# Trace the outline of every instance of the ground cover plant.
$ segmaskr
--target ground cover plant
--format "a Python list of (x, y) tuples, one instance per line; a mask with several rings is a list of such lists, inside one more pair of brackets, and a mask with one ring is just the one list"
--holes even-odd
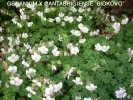
[(1, 58), (0, 63), (0, 100), (133, 100), (133, 19), (132, 15), (133, 11), (129, 9), (121, 10), (121, 7), (117, 7), (114, 9), (109, 10), (99, 6), (88, 7), (84, 6), (78, 6), (74, 7), (70, 6), (64, 7), (60, 6), (56, 7), (52, 6), (40, 6), (29, 4), (22, 6), (16, 3), (15, 6), (9, 6), (1, 8), (0, 31), (0, 54)]

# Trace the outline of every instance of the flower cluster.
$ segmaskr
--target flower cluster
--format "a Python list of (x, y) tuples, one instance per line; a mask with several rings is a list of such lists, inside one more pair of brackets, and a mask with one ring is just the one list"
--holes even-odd
[[(27, 99), (28, 96), (29, 99), (50, 100), (91, 100), (105, 100), (103, 99), (111, 100), (115, 96), (119, 99), (128, 98), (133, 92), (133, 91), (129, 90), (133, 87), (133, 83), (129, 81), (133, 79), (132, 60), (133, 55), (132, 44), (132, 23), (130, 23), (131, 18), (129, 18), (122, 14), (119, 18), (113, 14), (106, 13), (106, 11), (100, 7), (89, 7), (85, 6), (81, 7), (76, 6), (74, 7), (57, 7), (47, 6), (43, 7), (28, 3), (26, 6), (22, 6), (18, 3), (14, 3), (16, 10), (9, 11), (5, 9), (1, 9), (1, 13), (5, 15), (11, 16), (11, 21), (3, 20), (0, 27), (0, 62), (1, 60), (0, 77), (1, 99), (10, 99), (11, 97), (16, 99), (21, 98)], [(116, 91), (116, 87), (120, 87), (120, 84), (127, 88), (120, 88)], [(7, 94), (11, 92), (10, 87), (13, 93)]]
[(74, 44), (71, 43), (67, 45), (67, 48), (70, 49), (70, 53), (73, 55), (77, 55), (79, 52), (79, 51), (78, 47), (72, 45)]
[(89, 29), (81, 23), (77, 25), (79, 26), (77, 27), (82, 31), (80, 32), (87, 33), (88, 33)]
[(8, 60), (13, 63), (14, 63), (19, 60), (19, 56), (15, 54), (12, 54), (9, 58), (8, 56)]
[(15, 66), (9, 66), (9, 69), (8, 67), (7, 72), (12, 73), (13, 74), (17, 72), (17, 67)]
[(86, 85), (86, 89), (87, 89), (92, 92), (98, 87), (93, 84), (89, 84), (91, 85)]
[(120, 23), (119, 22), (115, 22), (112, 27), (113, 27), (114, 31), (115, 34), (119, 32), (120, 30)]
[(47, 50), (49, 49), (44, 46), (41, 47), (39, 47), (38, 50), (40, 52), (43, 54), (47, 54), (49, 50)]
[(30, 57), (36, 62), (39, 62), (41, 58), (41, 56), (39, 54), (35, 53)]
[(90, 36), (94, 36), (99, 34), (99, 30), (95, 30), (97, 31), (90, 32)]
[(55, 57), (58, 57), (60, 54), (60, 52), (56, 46), (52, 51), (52, 52)]
[(71, 30), (70, 33), (71, 31), (72, 35), (79, 37), (81, 34), (81, 32), (77, 30)]
[(23, 80), (18, 77), (14, 77), (14, 76), (10, 78), (10, 84), (17, 86), (20, 86), (23, 82)]
[(83, 83), (79, 77), (78, 78), (77, 76), (75, 80), (71, 80), (77, 85), (83, 85)]
[(121, 88), (114, 93), (116, 93), (116, 97), (121, 99), (126, 97), (127, 94), (125, 88)]
[(27, 77), (31, 79), (32, 76), (33, 78), (36, 74), (36, 70), (32, 68), (31, 68), (27, 70), (26, 69), (26, 73)]
[(106, 52), (109, 50), (110, 46), (109, 45), (107, 46), (101, 46), (100, 43), (97, 43), (95, 46), (95, 50), (99, 51)]
[[(54, 98), (54, 92), (58, 92), (62, 94), (61, 89), (63, 85), (63, 83), (61, 82), (57, 84), (53, 84), (49, 85), (49, 87), (45, 89), (45, 94), (43, 95), (47, 98), (45, 99), (50, 99)], [(43, 99), (44, 99), (44, 98), (43, 97)]]
[(36, 93), (32, 88), (28, 86), (27, 88), (26, 86), (26, 90), (29, 92), (27, 96), (30, 97), (33, 95), (37, 94)]

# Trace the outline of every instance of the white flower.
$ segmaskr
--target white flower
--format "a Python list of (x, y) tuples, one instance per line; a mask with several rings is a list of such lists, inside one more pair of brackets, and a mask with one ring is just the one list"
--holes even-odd
[[(61, 90), (59, 89), (61, 89), (63, 85), (61, 81), (60, 83), (52, 85), (53, 84), (49, 85), (49, 87), (45, 89), (45, 94), (44, 95), (46, 98), (46, 100), (52, 100), (53, 95), (54, 97), (54, 92), (58, 92), (62, 94)], [(44, 100), (45, 100), (45, 99), (44, 98)]]
[(24, 12), (24, 8), (23, 8), (19, 10), (21, 14), (24, 14), (23, 10)]
[(1, 52), (5, 53), (6, 54), (5, 50), (3, 49), (5, 48), (1, 48)]
[(76, 100), (81, 100), (81, 97), (80, 96), (76, 96), (75, 99)]
[(21, 20), (26, 20), (27, 16), (25, 14), (21, 14), (20, 16)]
[(17, 72), (17, 67), (15, 66), (9, 66), (9, 69), (8, 67), (7, 72), (12, 73), (13, 74)]
[(113, 16), (111, 16), (111, 20), (114, 21), (115, 21), (115, 17)]
[(50, 79), (46, 78), (44, 78), (44, 83), (49, 84), (50, 83)]
[(68, 23), (72, 23), (74, 20), (72, 16), (68, 17), (70, 16), (66, 16), (65, 15), (64, 20), (70, 22)]
[(7, 38), (9, 41), (8, 45), (12, 47), (13, 43), (12, 45), (12, 37), (9, 37)]
[(103, 52), (107, 52), (109, 50), (110, 46), (102, 46), (102, 50)]
[(8, 37), (7, 39), (11, 42), (12, 41), (12, 37)]
[(70, 51), (72, 55), (76, 55), (80, 52), (79, 51), (78, 47), (72, 47), (71, 46)]
[(0, 27), (0, 32), (2, 32), (2, 27)]
[(101, 46), (98, 42), (95, 46), (95, 50), (100, 51), (107, 52), (109, 50), (110, 46), (109, 45), (107, 46)]
[(46, 13), (48, 13), (52, 10), (50, 8), (46, 7), (44, 11)]
[(64, 15), (64, 13), (59, 13), (59, 17), (61, 17), (61, 19)]
[(11, 47), (9, 48), (8, 49), (8, 53), (16, 51)]
[(83, 85), (83, 83), (79, 77), (78, 78), (77, 76), (75, 80), (71, 80), (77, 85)]
[(129, 48), (128, 49), (128, 53), (131, 57), (133, 54), (133, 49)]
[(83, 25), (81, 22), (79, 25), (78, 23), (78, 28), (82, 30), (84, 26)]
[(19, 12), (20, 10), (20, 16), (21, 20), (26, 20), (27, 17), (24, 13), (24, 9), (20, 9)]
[(76, 46), (80, 45), (78, 44), (80, 43), (76, 43)]
[(122, 89), (120, 86), (119, 90), (115, 91), (116, 97), (121, 99), (126, 97), (127, 94), (125, 88), (123, 87)]
[(94, 16), (89, 16), (88, 20), (91, 20), (93, 17)]
[(69, 17), (68, 20), (69, 23), (72, 23), (74, 21), (73, 17)]
[(35, 90), (34, 92), (32, 88), (28, 86), (27, 88), (26, 86), (26, 90), (29, 92), (27, 96), (30, 97), (31, 97), (31, 96), (36, 94)]
[(20, 44), (20, 40), (18, 36), (15, 41), (16, 45), (19, 45)]
[(99, 30), (92, 32), (90, 32), (90, 36), (98, 35), (99, 34)]
[(114, 31), (114, 33), (118, 33), (120, 30), (120, 23), (119, 22), (115, 22), (112, 27), (113, 27)]
[(98, 42), (95, 46), (95, 50), (100, 51), (102, 50), (102, 47)]
[(52, 42), (49, 42), (49, 47), (55, 46), (54, 45), (54, 41), (50, 41)]
[(27, 38), (28, 36), (28, 34), (27, 33), (23, 33), (22, 36), (22, 38)]
[(22, 62), (22, 63), (25, 67), (29, 67), (29, 64), (27, 62), (26, 63), (24, 59)]
[(61, 26), (65, 26), (65, 22), (61, 22)]
[(60, 92), (61, 87), (62, 89), (63, 83), (61, 82), (56, 85), (54, 85), (54, 90), (52, 91), (57, 92), (59, 91)]
[(42, 98), (42, 100), (55, 100), (55, 98), (51, 98), (49, 95), (47, 98)]
[(57, 70), (56, 66), (54, 65), (52, 65), (52, 70)]
[(17, 26), (20, 28), (22, 28), (22, 24), (21, 23), (17, 23)]
[(40, 82), (37, 80), (33, 79), (32, 82), (34, 82), (36, 85), (40, 87), (41, 86), (41, 82)]
[(83, 29), (81, 31), (84, 33), (88, 33), (89, 29), (87, 27), (83, 27)]
[(67, 46), (68, 49), (72, 49), (70, 48), (73, 47), (73, 44), (71, 43), (70, 42)]
[(90, 98), (84, 98), (84, 100), (93, 100)]
[(12, 54), (12, 55), (8, 57), (8, 60), (13, 63), (14, 63), (19, 60), (19, 56), (14, 54)]
[(33, 22), (28, 22), (27, 25), (29, 27), (31, 27), (33, 24)]
[(30, 49), (31, 47), (28, 43), (24, 43), (24, 47), (27, 49)]
[(43, 12), (38, 11), (37, 14), (39, 16), (42, 18), (43, 18)]
[(72, 74), (73, 72), (76, 68), (75, 67), (71, 67), (69, 70), (67, 78), (69, 79), (69, 78)]
[(86, 39), (81, 39), (80, 38), (79, 43), (84, 44), (86, 41)]
[(98, 7), (96, 10), (97, 14), (100, 14), (98, 13), (103, 14), (104, 14), (104, 10), (102, 8)]
[(73, 12), (77, 12), (77, 9), (75, 7), (71, 7), (71, 11)]
[(41, 47), (39, 47), (38, 50), (40, 52), (43, 54), (47, 54), (49, 50), (47, 50), (49, 49), (44, 46)]
[(32, 88), (28, 86), (29, 87), (26, 87), (27, 92), (28, 91), (31, 91), (32, 89)]
[(45, 21), (48, 19), (46, 17), (42, 19)]
[(90, 6), (87, 10), (89, 13), (91, 10)]
[(30, 70), (26, 70), (26, 73), (27, 77), (31, 79), (31, 77), (35, 76), (36, 74), (36, 70), (32, 68), (28, 69)]
[(79, 7), (78, 12), (83, 13), (85, 9), (81, 8), (80, 9)]
[(36, 62), (39, 62), (41, 58), (41, 56), (39, 54), (35, 53), (30, 57)]
[(52, 54), (57, 57), (58, 56), (60, 55), (60, 51), (58, 51), (58, 48), (54, 48), (52, 51)]
[(105, 18), (105, 22), (109, 22), (109, 15), (107, 14)]
[(47, 97), (51, 96), (49, 97), (53, 96), (54, 96), (54, 95), (53, 91), (54, 93), (54, 88), (51, 84), (49, 87), (45, 89), (45, 96)]
[(77, 30), (71, 30), (70, 32), (75, 36), (79, 37), (81, 34), (81, 32)]
[(14, 24), (17, 24), (17, 19), (15, 18), (13, 18), (12, 21)]
[(60, 17), (56, 17), (55, 20), (58, 24), (61, 20)]
[(121, 23), (122, 25), (127, 24), (129, 19), (127, 18), (126, 18), (122, 20)]
[(79, 22), (81, 22), (83, 17), (82, 16), (78, 16), (78, 18), (76, 20)]
[(63, 39), (59, 33), (59, 41), (63, 41)]
[(78, 28), (84, 33), (88, 33), (89, 29), (81, 23), (78, 25)]
[(20, 86), (22, 84), (23, 80), (17, 77), (11, 77), (10, 80), (11, 78), (10, 83), (11, 84), (16, 86)]
[(86, 89), (87, 89), (92, 92), (98, 87), (93, 84), (89, 84), (91, 85), (86, 85)]
[(30, 48), (29, 51), (29, 53), (32, 53), (30, 54), (34, 53), (34, 50)]
[(4, 39), (3, 36), (0, 36), (0, 41), (1, 43)]
[(52, 23), (52, 21), (53, 23), (55, 19), (49, 18), (49, 20), (48, 21)]
[(69, 55), (68, 52), (64, 51), (64, 56), (68, 56)]

